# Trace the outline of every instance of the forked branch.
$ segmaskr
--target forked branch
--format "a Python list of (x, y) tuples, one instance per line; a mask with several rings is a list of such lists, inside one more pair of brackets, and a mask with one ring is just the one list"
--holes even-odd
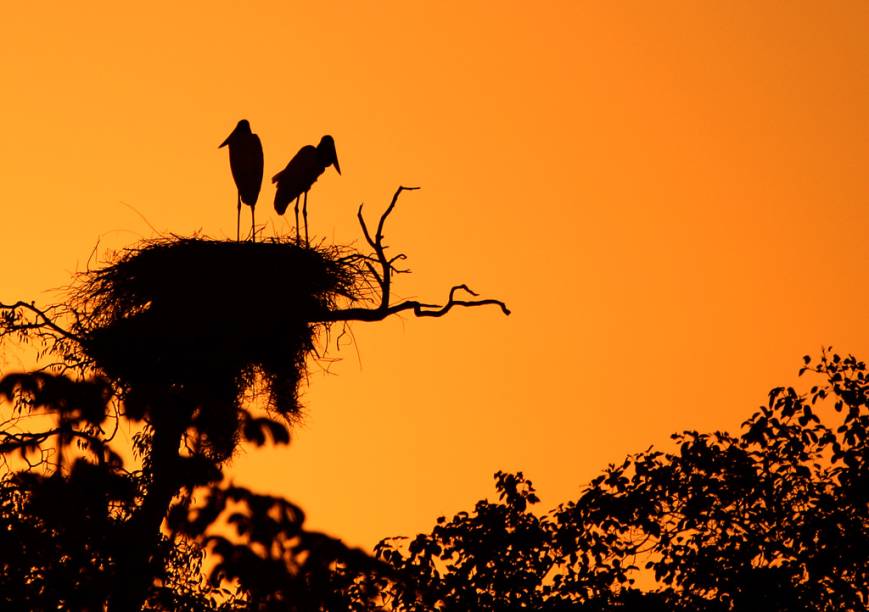
[(466, 307), (497, 305), (505, 315), (509, 315), (510, 311), (504, 302), (496, 299), (456, 299), (456, 293), (461, 290), (475, 297), (479, 296), (465, 284), (456, 285), (450, 290), (448, 300), (442, 305), (426, 303), (414, 300), (407, 300), (394, 304), (390, 304), (393, 274), (406, 272), (395, 267), (396, 262), (406, 260), (405, 254), (401, 253), (387, 258), (383, 232), (386, 220), (393, 211), (402, 192), (416, 190), (420, 187), (408, 187), (400, 186), (395, 192), (389, 205), (380, 218), (373, 237), (363, 215), (363, 204), (359, 207), (357, 215), (364, 237), (374, 252), (372, 256), (365, 256), (365, 265), (379, 287), (380, 291), (379, 304), (373, 308), (358, 307), (332, 310), (323, 318), (327, 321), (380, 321), (389, 316), (405, 311), (411, 311), (416, 317), (441, 317), (457, 306)]

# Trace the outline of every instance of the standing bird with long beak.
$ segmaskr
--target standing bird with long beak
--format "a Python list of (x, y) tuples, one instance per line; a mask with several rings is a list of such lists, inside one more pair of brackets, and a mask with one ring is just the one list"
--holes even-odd
[(254, 210), (262, 184), (264, 165), (264, 161), (262, 145), (258, 136), (252, 132), (248, 120), (242, 119), (226, 139), (218, 148), (228, 146), (231, 172), (238, 191), (237, 205), (238, 209), (237, 220), (237, 241), (240, 241), (240, 212), (242, 203), (250, 206), (252, 223), (251, 238), (255, 242), (255, 233)]
[(292, 159), (285, 168), (274, 176), (271, 181), (277, 185), (274, 203), (275, 209), (279, 215), (283, 215), (291, 201), (295, 200), (295, 215), (297, 244), (300, 240), (299, 231), (299, 199), (304, 196), (303, 212), (306, 242), (308, 245), (307, 210), (307, 193), (313, 184), (330, 164), (334, 166), (339, 175), (341, 174), (340, 166), (337, 157), (334, 140), (330, 135), (324, 135), (316, 147), (309, 145), (304, 146)]

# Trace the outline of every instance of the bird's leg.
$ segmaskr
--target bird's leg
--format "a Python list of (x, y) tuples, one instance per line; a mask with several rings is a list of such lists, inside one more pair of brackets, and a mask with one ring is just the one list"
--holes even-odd
[(240, 192), (237, 197), (237, 242), (241, 241), (240, 240), (240, 215), (241, 205)]
[(255, 243), (255, 206), (252, 205), (251, 208), (252, 226), (251, 235), (251, 241)]
[(299, 219), (299, 202), (300, 196), (297, 196), (294, 207), (295, 215), (296, 243), (298, 244), (300, 240)]
[(307, 215), (307, 190), (304, 195), (303, 214), (304, 223), (306, 240), (306, 246), (309, 246), (308, 232)]

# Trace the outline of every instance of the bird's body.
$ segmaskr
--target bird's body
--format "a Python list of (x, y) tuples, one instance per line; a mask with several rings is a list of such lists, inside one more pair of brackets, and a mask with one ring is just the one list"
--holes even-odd
[(271, 181), (277, 185), (275, 200), (275, 211), (282, 216), (291, 202), (310, 189), (313, 184), (325, 171), (325, 167), (320, 163), (317, 148), (312, 145), (305, 145), (292, 159), (285, 168), (274, 176)]
[(299, 228), (298, 209), (299, 199), (304, 196), (303, 214), (305, 223), (306, 243), (307, 239), (307, 193), (313, 184), (323, 173), (328, 166), (334, 165), (337, 172), (341, 173), (333, 138), (327, 135), (320, 140), (319, 146), (306, 145), (295, 155), (283, 170), (274, 175), (271, 181), (277, 185), (274, 203), (275, 210), (279, 215), (283, 215), (291, 202), (295, 200), (295, 209), (297, 241), (299, 240)]
[(255, 240), (254, 210), (261, 189), (264, 166), (263, 150), (260, 139), (256, 134), (251, 132), (249, 121), (242, 119), (233, 131), (219, 147), (228, 146), (231, 172), (238, 191), (237, 205), (238, 209), (237, 230), (237, 241), (240, 237), (240, 211), (242, 202), (251, 207), (252, 227), (251, 238)]

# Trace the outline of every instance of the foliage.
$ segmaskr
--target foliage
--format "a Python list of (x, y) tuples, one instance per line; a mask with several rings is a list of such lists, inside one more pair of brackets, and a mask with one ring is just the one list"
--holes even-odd
[[(541, 515), (532, 510), (539, 501), (532, 483), (521, 474), (496, 473), (497, 502), (479, 501), (473, 511), (440, 518), (430, 534), (381, 541), (373, 558), (330, 537), (303, 529), (304, 513), (291, 502), (222, 483), (221, 461), (190, 442), (206, 430), (177, 386), (163, 391), (161, 412), (145, 412), (147, 425), (137, 436), (143, 467), (129, 471), (106, 433), (121, 416), (115, 386), (103, 376), (81, 379), (41, 371), (8, 375), (0, 381), (0, 393), (13, 409), (0, 435), (0, 449), (9, 471), (0, 484), (0, 605), (5, 609), (103, 609), (106, 604), (124, 610), (130, 601), (116, 596), (117, 584), (128, 586), (131, 566), (148, 577), (137, 608), (166, 610), (433, 610), (569, 609), (594, 610), (831, 610), (864, 608), (869, 596), (867, 571), (869, 382), (863, 361), (824, 352), (816, 365), (807, 356), (801, 372), (821, 378), (805, 394), (781, 386), (770, 391), (768, 403), (745, 421), (741, 435), (689, 431), (674, 435), (673, 451), (649, 449), (608, 468), (585, 487), (578, 498)], [(288, 424), (238, 406), (237, 439), (258, 445), (289, 442)], [(128, 549), (147, 505), (163, 487), (169, 492), (158, 518), (166, 527), (152, 536), (144, 565), (132, 566)], [(160, 459), (161, 438), (168, 430), (178, 433), (171, 453)], [(42, 416), (53, 423), (32, 431), (20, 425), (22, 419)], [(168, 406), (184, 426), (182, 431), (164, 416)], [(135, 401), (135, 393), (128, 392), (122, 403)], [(12, 470), (16, 460), (27, 469)]]
[(521, 474), (496, 473), (499, 502), (478, 501), (473, 513), (464, 512), (407, 542), (400, 539), (383, 540), (375, 552), (417, 586), (412, 591), (397, 585), (384, 585), (393, 610), (468, 609), (490, 610), (523, 607), (538, 609), (799, 610), (865, 609), (869, 595), (869, 539), (867, 447), (869, 383), (864, 362), (825, 353), (814, 367), (807, 356), (805, 369), (824, 378), (804, 395), (791, 388), (773, 388), (768, 403), (743, 424), (743, 434), (685, 432), (674, 436), (676, 452), (649, 450), (628, 457), (621, 465), (612, 465), (585, 488), (579, 498), (540, 516), (529, 508), (538, 501), (531, 482)]
[[(300, 410), (298, 392), (317, 333), (350, 321), (377, 321), (407, 310), (418, 316), (441, 317), (455, 307), (496, 305), (509, 314), (503, 301), (455, 299), (459, 290), (477, 296), (465, 285), (454, 286), (443, 306), (414, 301), (390, 302), (393, 277), (405, 255), (386, 255), (382, 228), (405, 187), (399, 187), (371, 236), (360, 208), (357, 216), (371, 254), (336, 246), (304, 246), (285, 239), (244, 243), (172, 236), (138, 244), (103, 266), (79, 276), (68, 301), (43, 309), (30, 302), (0, 303), (0, 339), (36, 346), (39, 369), (0, 377), (3, 421), (0, 425), (0, 554), (0, 606), (4, 609), (314, 610), (372, 606), (380, 595), (366, 584), (369, 579), (403, 585), (402, 578), (385, 564), (326, 535), (304, 530), (302, 510), (288, 502), (225, 483), (225, 465), (241, 444), (287, 444)], [(115, 435), (122, 426), (132, 433), (130, 449), (121, 447)]]
[[(746, 421), (741, 434), (688, 432), (674, 435), (675, 449), (666, 452), (650, 448), (608, 468), (584, 488), (579, 498), (540, 515), (532, 510), (539, 501), (532, 483), (521, 474), (496, 473), (497, 501), (480, 500), (472, 511), (439, 520), (430, 534), (381, 541), (373, 558), (328, 536), (304, 530), (302, 509), (285, 500), (221, 484), (219, 464), (193, 452), (179, 454), (173, 464), (177, 491), (148, 563), (150, 580), (141, 605), (146, 609), (201, 610), (432, 610), (569, 609), (594, 610), (831, 610), (864, 608), (868, 597), (867, 430), (869, 423), (869, 383), (864, 362), (824, 352), (816, 365), (807, 356), (802, 370), (822, 379), (804, 394), (779, 386), (770, 392), (769, 401)], [(102, 608), (124, 568), (124, 545), (153, 484), (147, 456), (142, 470), (127, 471), (102, 434), (113, 417), (111, 385), (105, 379), (74, 380), (64, 375), (38, 372), (5, 376), (0, 391), (20, 414), (42, 411), (55, 417), (55, 425), (32, 434), (9, 426), (0, 435), (0, 449), (10, 462), (15, 455), (28, 460), (31, 470), (11, 471), (0, 485), (0, 605), (9, 609)], [(285, 424), (243, 410), (239, 434), (254, 444), (289, 442)], [(143, 432), (146, 454), (154, 454), (156, 431)], [(213, 560), (207, 573), (202, 566), (207, 550)], [(55, 438), (54, 454), (46, 452), (45, 441)]]
[[(0, 483), (0, 606), (4, 609), (101, 609), (111, 586), (119, 547), (124, 543), (124, 530), (140, 498), (141, 474), (124, 471), (121, 459), (99, 435), (109, 413), (110, 394), (105, 380), (74, 381), (65, 376), (40, 373), (8, 375), (0, 383), (0, 395), (18, 401), (19, 411), (44, 411), (55, 416), (55, 427), (43, 429), (36, 434), (8, 427), (0, 433), (0, 447), (7, 457), (17, 452), (23, 460), (35, 457), (30, 470), (10, 471)], [(174, 545), (161, 536), (157, 547), (162, 560), (151, 598), (175, 602), (174, 609), (203, 609), (199, 606), (183, 605), (203, 597), (194, 586), (202, 552), (196, 547), (181, 543)], [(53, 449), (44, 448), (46, 440), (57, 439)]]
[[(230, 609), (242, 605), (265, 609), (289, 598), (279, 593), (283, 578), (301, 576), (290, 600), (321, 576), (337, 575), (330, 566), (378, 565), (368, 556), (324, 535), (303, 530), (301, 511), (266, 534), (296, 541), (274, 559), (259, 538), (270, 516), (262, 511), (265, 498), (238, 487), (222, 486), (224, 464), (240, 444), (288, 444), (290, 426), (298, 409), (297, 390), (315, 334), (339, 301), (364, 297), (365, 273), (357, 266), (360, 256), (333, 248), (304, 248), (289, 242), (241, 243), (175, 238), (147, 242), (120, 255), (114, 262), (81, 276), (69, 302), (43, 311), (24, 302), (2, 306), (0, 337), (34, 343), (55, 360), (34, 372), (7, 374), (0, 382), (9, 417), (0, 429), (0, 454), (7, 468), (0, 485), (0, 607), (15, 609), (166, 609), (179, 610)], [(246, 523), (236, 508), (228, 521), (244, 537), (237, 543), (207, 530), (220, 516), (195, 503), (196, 498), (246, 504), (250, 514)], [(121, 423), (135, 431), (132, 450), (120, 448), (114, 435)], [(268, 511), (293, 508), (289, 502), (274, 500)], [(288, 269), (288, 282), (274, 283), (274, 272)], [(243, 281), (254, 282), (241, 302), (238, 287)], [(207, 550), (213, 571), (202, 571)], [(184, 519), (185, 511), (197, 516), (199, 522)], [(203, 515), (214, 519), (202, 525)]]
[[(0, 438), (0, 608), (103, 610), (498, 610), (524, 608), (546, 610), (864, 610), (869, 602), (869, 479), (867, 475), (869, 395), (865, 363), (825, 351), (816, 364), (807, 356), (802, 371), (819, 379), (805, 394), (781, 386), (770, 391), (768, 403), (744, 422), (742, 434), (682, 432), (668, 451), (649, 449), (608, 468), (584, 488), (578, 498), (540, 515), (532, 510), (539, 502), (532, 483), (521, 474), (496, 473), (497, 502), (479, 501), (473, 511), (440, 518), (430, 534), (381, 541), (372, 557), (327, 535), (305, 530), (303, 511), (287, 500), (259, 494), (225, 481), (225, 464), (240, 444), (287, 444), (298, 406), (298, 388), (316, 331), (344, 321), (378, 321), (403, 311), (439, 318), (456, 306), (507, 305), (495, 299), (456, 300), (457, 291), (477, 296), (463, 284), (453, 287), (444, 305), (390, 300), (391, 282), (403, 255), (387, 256), (382, 227), (403, 189), (399, 188), (373, 233), (358, 214), (371, 255), (332, 249), (310, 249), (286, 242), (240, 244), (177, 238), (144, 244), (86, 276), (70, 302), (43, 310), (30, 303), (0, 304), (0, 338), (34, 343), (48, 362), (33, 372), (7, 374), (0, 379), (4, 413)], [(131, 449), (120, 448), (115, 435), (122, 424), (134, 432)], [(273, 283), (270, 274), (284, 265), (296, 276), (285, 283)], [(251, 269), (258, 270), (254, 289), (237, 297)], [(265, 317), (252, 333), (250, 312)]]

